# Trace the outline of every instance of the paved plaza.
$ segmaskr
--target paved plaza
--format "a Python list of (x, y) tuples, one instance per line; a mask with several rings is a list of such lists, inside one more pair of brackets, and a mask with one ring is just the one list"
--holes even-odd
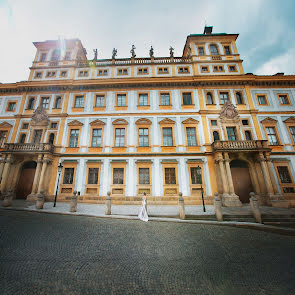
[(0, 294), (154, 294), (294, 294), (295, 284), (294, 276), (295, 270), (295, 237), (245, 229), (210, 225), (159, 222), (151, 221), (146, 223), (138, 220), (112, 219), (78, 216), (69, 216), (9, 210), (0, 210)]

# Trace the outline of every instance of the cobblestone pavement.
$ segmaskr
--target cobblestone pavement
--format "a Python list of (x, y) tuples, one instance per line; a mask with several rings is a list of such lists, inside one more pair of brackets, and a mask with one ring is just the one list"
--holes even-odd
[(158, 222), (144, 222), (137, 220), (122, 220), (75, 216), (69, 216), (0, 210), (0, 294), (144, 294), (285, 294), (294, 294), (295, 284), (294, 276), (295, 270), (295, 239), (292, 237), (245, 229), (207, 225)]

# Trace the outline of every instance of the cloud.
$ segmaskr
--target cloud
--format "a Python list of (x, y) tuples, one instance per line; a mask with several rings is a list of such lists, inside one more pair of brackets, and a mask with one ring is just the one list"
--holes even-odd
[(255, 72), (259, 75), (272, 75), (279, 72), (283, 72), (286, 74), (290, 75), (294, 75), (295, 63), (295, 49), (290, 49), (290, 50), (283, 54), (279, 56), (273, 58), (269, 60), (260, 66)]

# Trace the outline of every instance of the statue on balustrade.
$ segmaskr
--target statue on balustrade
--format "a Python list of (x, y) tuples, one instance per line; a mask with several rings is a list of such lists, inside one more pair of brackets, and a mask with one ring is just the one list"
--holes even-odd
[(171, 45), (169, 49), (170, 51), (170, 58), (173, 58), (174, 56), (174, 49)]
[(132, 49), (130, 51), (132, 59), (133, 58), (137, 57), (136, 56), (135, 51), (136, 48), (135, 45), (132, 45)]
[(153, 58), (154, 56), (154, 50), (152, 46), (151, 47), (149, 53), (150, 57)]
[(112, 59), (115, 59), (117, 55), (117, 49), (113, 48), (112, 55)]
[(97, 61), (98, 50), (97, 49), (93, 49), (94, 55), (93, 61)]

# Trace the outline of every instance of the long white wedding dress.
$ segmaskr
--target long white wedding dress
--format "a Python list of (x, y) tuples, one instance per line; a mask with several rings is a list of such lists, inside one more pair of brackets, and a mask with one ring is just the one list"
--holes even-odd
[(143, 198), (142, 205), (139, 212), (138, 217), (141, 220), (147, 222), (148, 220), (148, 216), (146, 208), (146, 198)]

